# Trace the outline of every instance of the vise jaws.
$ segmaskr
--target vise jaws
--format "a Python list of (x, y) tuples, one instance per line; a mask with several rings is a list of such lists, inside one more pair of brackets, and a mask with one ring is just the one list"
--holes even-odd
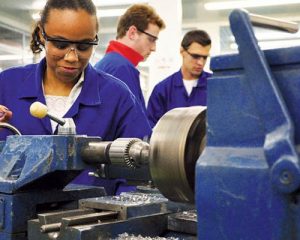
[(106, 195), (103, 188), (80, 188), (64, 190), (64, 187), (84, 169), (90, 165), (81, 160), (80, 155), (81, 146), (91, 139), (81, 136), (9, 136), (5, 142), (0, 142), (0, 163), (1, 167), (0, 172), (0, 240), (23, 240), (27, 239), (26, 235), (27, 229), (27, 221), (35, 217), (39, 213), (46, 211), (61, 209), (72, 209), (77, 208), (79, 199)]

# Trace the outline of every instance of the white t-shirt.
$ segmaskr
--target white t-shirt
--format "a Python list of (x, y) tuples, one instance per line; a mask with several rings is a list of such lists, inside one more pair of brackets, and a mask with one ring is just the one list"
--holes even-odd
[[(48, 108), (49, 113), (53, 114), (55, 116), (60, 117), (62, 118), (67, 112), (71, 107), (79, 95), (81, 91), (83, 82), (84, 80), (84, 73), (82, 73), (80, 78), (76, 84), (75, 84), (70, 93), (69, 96), (61, 96), (49, 95), (45, 95), (46, 104)], [(55, 121), (51, 120), (51, 125), (53, 133), (58, 125)]]
[(187, 80), (183, 79), (183, 83), (186, 90), (188, 94), (188, 96), (190, 96), (193, 89), (193, 88), (197, 86), (198, 80), (199, 79), (191, 80)]

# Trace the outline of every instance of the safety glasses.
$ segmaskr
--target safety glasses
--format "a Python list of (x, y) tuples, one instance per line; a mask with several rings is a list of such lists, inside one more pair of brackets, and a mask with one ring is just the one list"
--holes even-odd
[(191, 53), (185, 48), (183, 46), (184, 51), (188, 53), (194, 60), (200, 60), (202, 57), (205, 61), (206, 59), (207, 61), (208, 55), (203, 55)]
[(96, 35), (95, 39), (92, 41), (75, 41), (59, 38), (55, 38), (48, 36), (43, 28), (42, 29), (42, 35), (45, 40), (46, 41), (50, 43), (51, 43), (51, 49), (48, 50), (54, 55), (58, 57), (62, 57), (66, 55), (69, 51), (74, 49), (74, 47), (77, 51), (78, 56), (81, 57), (86, 58), (90, 56), (90, 50), (93, 49), (93, 46), (98, 45), (98, 36)]

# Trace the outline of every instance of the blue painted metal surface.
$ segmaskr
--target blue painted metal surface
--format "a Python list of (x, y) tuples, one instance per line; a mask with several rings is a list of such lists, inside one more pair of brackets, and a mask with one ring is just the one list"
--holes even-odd
[[(6, 143), (0, 155), (0, 192), (5, 193), (11, 193), (15, 192), (19, 189), (30, 188), (31, 190), (34, 186), (45, 189), (56, 188), (62, 188), (83, 169), (87, 168), (89, 166), (82, 161), (79, 152), (83, 144), (89, 141), (93, 140), (93, 138), (82, 137), (78, 136), (9, 136), (6, 141)], [(56, 179), (55, 183), (52, 179)]]
[(239, 54), (216, 57), (211, 60), (211, 68), (215, 75), (208, 81), (207, 124), (207, 146), (196, 164), (196, 201), (198, 213), (198, 239), (218, 240), (223, 239), (266, 240), (300, 239), (299, 203), (299, 196), (298, 191), (300, 182), (299, 159), (299, 151), (296, 147), (300, 142), (300, 47), (260, 51), (247, 13), (236, 9), (230, 16), (231, 27), (239, 48)]
[(94, 138), (82, 136), (9, 136), (5, 143), (0, 143), (0, 236), (0, 240), (26, 240), (27, 221), (37, 216), (40, 211), (48, 211), (62, 209), (72, 209), (77, 208), (79, 199), (99, 196), (103, 196), (105, 192), (103, 188), (88, 188), (63, 190), (64, 186), (66, 185), (84, 169), (88, 167), (81, 159), (80, 152), (82, 145), (90, 141), (100, 141), (100, 138)]

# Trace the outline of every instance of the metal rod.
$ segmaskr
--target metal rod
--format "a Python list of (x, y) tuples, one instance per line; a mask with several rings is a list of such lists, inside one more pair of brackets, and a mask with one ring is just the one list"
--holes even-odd
[(253, 25), (258, 26), (270, 28), (272, 28), (288, 32), (293, 33), (294, 33), (298, 32), (299, 28), (298, 23), (294, 22), (286, 21), (268, 17), (263, 16), (259, 15), (253, 14), (248, 13), (249, 15), (250, 20)]
[(67, 218), (63, 218), (62, 221), (68, 226), (72, 226), (77, 225), (86, 224), (100, 220), (114, 219), (118, 214), (117, 212), (109, 211), (108, 212), (104, 212), (88, 214), (80, 216), (75, 216)]
[(10, 130), (14, 133), (18, 135), (22, 135), (20, 131), (12, 125), (8, 123), (0, 122), (0, 128), (6, 128)]
[(111, 143), (112, 142), (105, 141), (101, 141), (103, 142), (90, 142), (83, 146), (81, 152), (81, 156), (84, 161), (85, 162), (91, 164), (109, 164), (110, 162), (109, 158), (108, 153)]
[(51, 114), (52, 113), (47, 112), (47, 116), (51, 119), (56, 122), (60, 125), (63, 126), (66, 122), (67, 121), (62, 118), (60, 118)]
[(108, 212), (103, 212), (87, 214), (80, 216), (75, 216), (64, 218), (62, 218), (62, 222), (56, 223), (49, 224), (45, 224), (40, 227), (40, 231), (43, 233), (47, 233), (57, 231), (59, 231), (61, 227), (63, 222), (64, 222), (64, 226), (72, 226), (86, 224), (102, 220), (113, 219), (117, 217), (118, 213), (113, 211), (106, 211)]
[(43, 233), (53, 232), (55, 231), (59, 231), (61, 226), (61, 223), (54, 223), (52, 224), (47, 224), (43, 225), (40, 227), (40, 231)]

